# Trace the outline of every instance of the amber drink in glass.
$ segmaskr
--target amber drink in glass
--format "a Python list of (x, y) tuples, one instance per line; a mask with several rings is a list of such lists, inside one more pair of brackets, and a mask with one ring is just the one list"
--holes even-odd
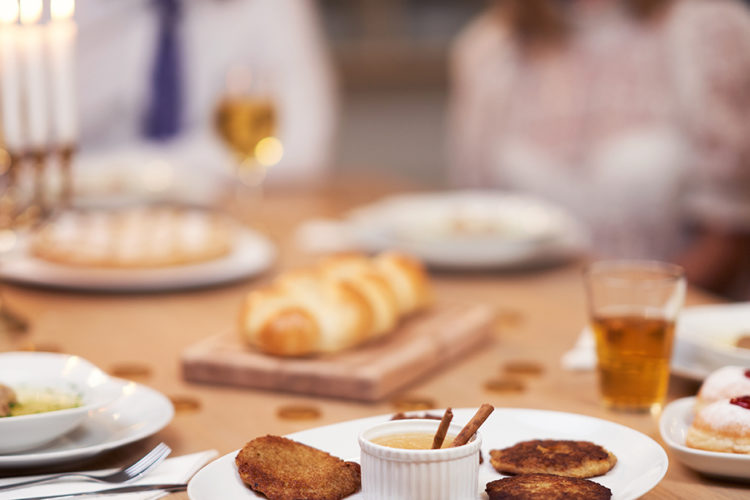
[(677, 317), (684, 300), (686, 284), (682, 268), (673, 264), (651, 261), (629, 261), (617, 260), (597, 262), (587, 267), (584, 274), (592, 330), (595, 337), (598, 365), (600, 391), (604, 405), (616, 409), (657, 412), (665, 401), (669, 378), (669, 368)]
[(283, 146), (279, 138), (280, 120), (276, 99), (276, 90), (273, 77), (269, 72), (260, 67), (234, 63), (227, 72), (225, 89), (216, 104), (214, 112), (214, 126), (219, 137), (228, 147), (235, 158), (237, 179), (240, 183), (238, 196), (242, 190), (242, 185), (252, 188), (259, 188), (265, 179), (268, 169), (278, 163), (283, 155)]

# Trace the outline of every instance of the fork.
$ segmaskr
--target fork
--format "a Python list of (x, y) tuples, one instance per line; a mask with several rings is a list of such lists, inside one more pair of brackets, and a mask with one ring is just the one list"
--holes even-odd
[(32, 480), (17, 482), (0, 486), (0, 491), (18, 488), (36, 484), (46, 483), (66, 478), (75, 478), (90, 481), (101, 482), (113, 484), (126, 483), (134, 480), (148, 472), (161, 463), (171, 452), (171, 448), (164, 443), (159, 443), (154, 449), (133, 463), (129, 465), (110, 473), (103, 474), (89, 473), (79, 473), (77, 472), (56, 474)]

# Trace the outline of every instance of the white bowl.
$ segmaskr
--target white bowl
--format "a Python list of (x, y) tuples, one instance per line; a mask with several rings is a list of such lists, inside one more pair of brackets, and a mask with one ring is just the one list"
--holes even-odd
[(51, 390), (57, 392), (80, 395), (81, 403), (78, 407), (41, 413), (0, 418), (0, 454), (10, 454), (39, 447), (74, 429), (89, 413), (97, 411), (115, 400), (119, 395), (118, 385), (104, 372), (80, 357), (60, 354), (24, 352), (0, 353), (0, 383), (9, 386), (18, 392), (25, 390)]
[[(478, 495), (479, 452), (481, 445), (481, 440), (478, 434), (467, 444), (459, 447), (434, 450), (417, 450), (392, 448), (372, 443), (372, 439), (393, 434), (421, 432), (435, 434), (440, 422), (436, 420), (397, 420), (383, 423), (370, 428), (361, 433), (358, 439), (361, 451), (362, 494), (365, 500), (387, 499), (392, 500), (453, 500), (476, 499)], [(458, 435), (462, 426), (451, 424), (448, 435)]]

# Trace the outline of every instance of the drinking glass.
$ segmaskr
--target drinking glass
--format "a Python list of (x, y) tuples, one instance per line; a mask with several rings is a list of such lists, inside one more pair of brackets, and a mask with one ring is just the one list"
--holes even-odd
[(592, 263), (584, 272), (591, 326), (595, 336), (600, 390), (603, 402), (607, 406), (614, 409), (659, 412), (664, 402), (668, 388), (670, 362), (676, 319), (684, 301), (686, 285), (683, 269), (677, 265), (653, 261), (612, 260)]
[(268, 168), (278, 163), (283, 155), (283, 148), (278, 136), (278, 114), (270, 75), (259, 68), (246, 65), (236, 65), (227, 72), (225, 94), (219, 99), (215, 111), (214, 122), (216, 131), (232, 152), (236, 160), (236, 172), (238, 180), (247, 186), (254, 187), (260, 185), (264, 179)]

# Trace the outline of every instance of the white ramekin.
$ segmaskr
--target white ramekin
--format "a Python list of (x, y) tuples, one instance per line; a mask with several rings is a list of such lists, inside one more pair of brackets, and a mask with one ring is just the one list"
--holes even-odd
[[(391, 448), (373, 443), (370, 439), (393, 434), (423, 432), (434, 434), (439, 426), (439, 420), (400, 420), (383, 423), (370, 428), (360, 434), (359, 439), (361, 454), (362, 493), (365, 500), (475, 500), (478, 496), (479, 451), (481, 446), (481, 440), (478, 434), (467, 444), (459, 447), (434, 450), (412, 450)], [(457, 435), (462, 427), (458, 425), (452, 424), (449, 429), (449, 435)]]

